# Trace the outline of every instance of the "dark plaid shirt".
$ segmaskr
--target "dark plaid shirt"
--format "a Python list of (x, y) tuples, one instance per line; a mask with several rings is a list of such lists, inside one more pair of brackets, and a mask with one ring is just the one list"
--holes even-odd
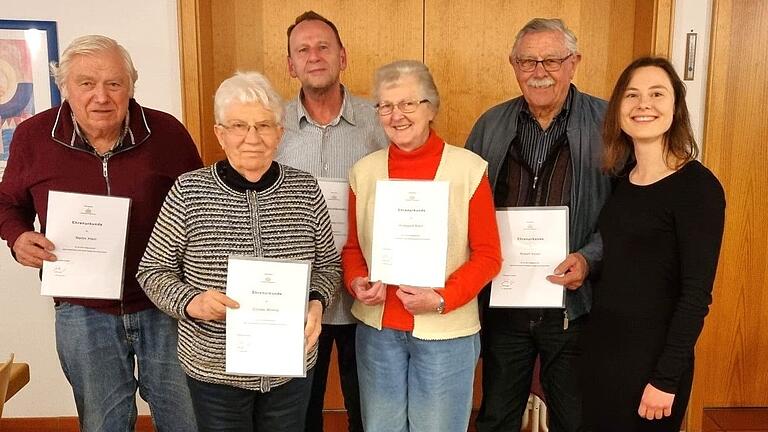
[(520, 112), (518, 119), (518, 135), (512, 138), (512, 144), (501, 169), (495, 192), (496, 207), (535, 206), (557, 206), (569, 204), (572, 173), (571, 157), (566, 134), (568, 117), (574, 88), (571, 88), (562, 109), (555, 117), (547, 129), (543, 130), (526, 105)]

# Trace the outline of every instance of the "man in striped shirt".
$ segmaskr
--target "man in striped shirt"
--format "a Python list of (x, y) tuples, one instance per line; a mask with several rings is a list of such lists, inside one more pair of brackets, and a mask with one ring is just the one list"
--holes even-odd
[(488, 308), (486, 299), (483, 323), (483, 400), (476, 425), (479, 432), (520, 430), (521, 419), (527, 402), (536, 356), (541, 358), (541, 378), (550, 415), (549, 426), (552, 432), (575, 431), (580, 427), (581, 401), (575, 363), (580, 354), (578, 338), (591, 305), (591, 284), (589, 278), (602, 258), (602, 243), (596, 228), (598, 215), (610, 191), (610, 181), (600, 171), (602, 144), (600, 134), (606, 102), (581, 92), (571, 82), (581, 58), (574, 35), (560, 19), (537, 19), (530, 20), (518, 33), (509, 59), (523, 95), (492, 108), (480, 117), (469, 136), (466, 147), (489, 161), (489, 175), (497, 207), (536, 206), (569, 206), (570, 253), (548, 278), (552, 282), (566, 287), (565, 309), (517, 308)]
[[(346, 67), (346, 53), (336, 27), (331, 21), (312, 11), (308, 11), (298, 17), (288, 29), (288, 68), (290, 75), (301, 82), (301, 89), (297, 98), (287, 103), (285, 114), (285, 132), (278, 150), (277, 161), (307, 171), (319, 179), (328, 178), (348, 180), (348, 171), (358, 159), (387, 145), (387, 138), (380, 127), (373, 104), (350, 94), (340, 82), (340, 74)], [(336, 341), (341, 384), (351, 432), (362, 431), (354, 342), (357, 323), (350, 311), (352, 300), (346, 290), (339, 286), (333, 304), (323, 313), (323, 326), (319, 341), (319, 349), (305, 431), (323, 431), (322, 410), (332, 346)]]

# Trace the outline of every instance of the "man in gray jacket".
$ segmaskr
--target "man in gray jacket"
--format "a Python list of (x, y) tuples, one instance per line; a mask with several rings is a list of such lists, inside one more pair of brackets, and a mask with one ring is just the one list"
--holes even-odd
[(489, 174), (497, 207), (542, 206), (569, 206), (571, 252), (548, 279), (566, 288), (565, 309), (524, 308), (520, 309), (489, 308), (485, 300), (483, 319), (483, 399), (476, 425), (479, 432), (500, 431), (519, 431), (528, 396), (537, 354), (541, 359), (541, 378), (550, 415), (549, 423), (551, 432), (578, 430), (581, 416), (581, 400), (575, 363), (580, 353), (578, 339), (591, 303), (591, 280), (602, 257), (602, 243), (596, 228), (598, 215), (610, 192), (610, 181), (600, 170), (602, 145), (600, 135), (606, 103), (602, 100), (580, 92), (571, 82), (580, 59), (575, 36), (561, 20), (536, 18), (527, 23), (518, 33), (509, 59), (523, 95), (494, 107), (482, 115), (473, 128), (465, 146), (489, 161)]

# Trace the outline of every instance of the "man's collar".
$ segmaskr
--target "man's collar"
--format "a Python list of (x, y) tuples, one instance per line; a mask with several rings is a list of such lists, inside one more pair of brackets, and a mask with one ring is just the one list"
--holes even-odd
[(317, 123), (309, 116), (303, 103), (303, 90), (300, 91), (297, 97), (297, 116), (299, 127), (306, 123), (311, 123), (319, 127), (330, 126), (336, 126), (341, 119), (343, 119), (354, 126), (355, 124), (353, 105), (349, 101), (349, 94), (345, 86), (342, 83), (341, 87), (342, 95), (342, 104), (340, 112), (331, 122), (326, 125), (320, 125)]
[[(91, 148), (87, 141), (79, 130), (79, 127), (73, 117), (71, 108), (68, 101), (64, 100), (58, 111), (57, 116), (51, 131), (51, 137), (55, 140), (65, 145), (73, 147), (82, 148), (87, 150)], [(115, 150), (129, 147), (140, 144), (150, 137), (151, 132), (145, 116), (144, 110), (133, 98), (129, 102), (129, 107), (126, 119), (124, 123), (124, 129), (118, 145), (116, 145)]]
[[(119, 150), (123, 148), (135, 145), (135, 139), (129, 128), (130, 120), (130, 110), (127, 110), (126, 117), (123, 121), (122, 129), (118, 137), (112, 147), (107, 153), (111, 153)], [(76, 119), (73, 110), (71, 113), (71, 117), (75, 133), (80, 141), (74, 146), (81, 147), (87, 147), (98, 153), (98, 152), (85, 135)]]

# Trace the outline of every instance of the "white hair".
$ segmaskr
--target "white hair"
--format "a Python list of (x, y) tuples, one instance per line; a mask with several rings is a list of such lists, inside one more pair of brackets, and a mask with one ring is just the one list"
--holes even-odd
[(260, 73), (251, 71), (249, 72), (238, 72), (234, 75), (221, 83), (216, 92), (214, 99), (214, 114), (216, 123), (222, 123), (224, 114), (232, 103), (258, 103), (274, 114), (276, 122), (281, 126), (283, 122), (283, 105), (282, 100), (266, 77)]
[(67, 98), (66, 84), (69, 78), (69, 70), (72, 62), (76, 56), (83, 55), (94, 55), (114, 50), (119, 54), (123, 61), (125, 71), (129, 78), (129, 95), (133, 98), (135, 84), (138, 79), (138, 73), (135, 68), (130, 55), (127, 50), (113, 39), (100, 35), (86, 35), (77, 38), (65, 49), (58, 64), (51, 62), (50, 67), (51, 73), (63, 97)]
[(396, 83), (405, 76), (414, 77), (417, 81), (422, 93), (421, 97), (428, 100), (436, 113), (440, 105), (440, 97), (432, 75), (426, 65), (420, 61), (412, 60), (400, 60), (382, 66), (376, 70), (374, 77), (373, 96), (378, 101), (380, 90), (384, 87)]
[(557, 32), (563, 35), (566, 48), (572, 54), (578, 53), (577, 39), (573, 31), (570, 30), (560, 18), (534, 18), (527, 23), (516, 35), (512, 50), (510, 54), (510, 58), (514, 58), (519, 44), (523, 37), (531, 33), (548, 32)]

